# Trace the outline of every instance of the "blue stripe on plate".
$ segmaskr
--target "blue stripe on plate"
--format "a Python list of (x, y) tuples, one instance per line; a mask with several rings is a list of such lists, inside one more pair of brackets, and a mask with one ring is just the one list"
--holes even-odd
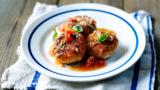
[(42, 74), (40, 73), (37, 71), (36, 71), (32, 81), (31, 84), (30, 88), (29, 86), (28, 89), (29, 90), (35, 90), (36, 87), (40, 76)]
[(148, 28), (147, 33), (148, 31), (150, 45), (151, 49), (152, 58), (151, 63), (151, 68), (150, 77), (149, 86), (149, 90), (152, 90), (152, 83), (154, 82), (152, 82), (154, 74), (155, 62), (155, 53), (153, 44), (152, 33), (150, 25), (151, 25), (150, 20), (150, 16), (147, 16), (147, 21), (148, 25), (147, 23)]
[[(140, 65), (141, 61), (140, 58), (136, 63), (134, 67), (133, 78), (132, 79), (131, 90), (136, 90), (138, 82), (139, 73), (140, 69)], [(139, 19), (137, 18), (138, 16), (138, 12), (135, 12), (134, 17), (137, 21)]]
[[(137, 50), (139, 42), (138, 39), (137, 33), (133, 26), (126, 20), (123, 18), (115, 14), (108, 11), (106, 11), (95, 9), (75, 9), (66, 11), (56, 14), (55, 14), (47, 18), (41, 22), (34, 28), (29, 37), (28, 44), (28, 49), (31, 56), (35, 62), (36, 63), (40, 66), (46, 70), (59, 75), (71, 77), (93, 77), (103, 75), (114, 71), (120, 68), (130, 61), (132, 57), (133, 57)], [(60, 15), (63, 14), (72, 12), (76, 12), (77, 11), (92, 11), (99, 12), (112, 15), (118, 18), (119, 19), (120, 19), (126, 23), (130, 27), (134, 34), (136, 39), (136, 45), (133, 52), (130, 57), (126, 60), (126, 62), (119, 66), (118, 66), (115, 68), (107, 72), (102, 73), (93, 75), (85, 76), (77, 76), (59, 73), (51, 70), (44, 66), (40, 63), (38, 61), (34, 56), (31, 50), (31, 41), (32, 37), (36, 30), (38, 30), (39, 26), (46, 22), (48, 20), (55, 17)]]

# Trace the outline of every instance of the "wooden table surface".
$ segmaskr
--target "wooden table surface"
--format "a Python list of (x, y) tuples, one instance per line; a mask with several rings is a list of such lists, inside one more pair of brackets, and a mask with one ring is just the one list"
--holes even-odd
[(22, 30), (28, 18), (32, 12), (32, 10), (36, 2), (40, 2), (48, 4), (51, 4), (64, 5), (76, 3), (85, 2), (97, 3), (101, 3), (113, 6), (124, 10), (128, 12), (132, 12), (136, 10), (141, 10), (139, 9), (145, 10), (151, 13), (151, 15), (153, 18), (153, 31), (155, 39), (155, 44), (157, 56), (157, 64), (156, 77), (155, 90), (157, 90), (160, 85), (159, 83), (160, 77), (160, 53), (160, 9), (160, 0), (0, 0), (0, 77), (5, 69), (11, 65), (16, 62), (17, 58), (16, 51), (17, 47), (20, 43), (20, 38)]

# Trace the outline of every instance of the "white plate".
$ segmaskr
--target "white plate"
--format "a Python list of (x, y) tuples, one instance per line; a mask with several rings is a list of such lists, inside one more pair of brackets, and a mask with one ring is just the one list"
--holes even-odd
[[(135, 63), (139, 58), (144, 50), (145, 45), (145, 41), (146, 41), (144, 32), (138, 22), (127, 13), (119, 9), (110, 6), (98, 4), (86, 4), (82, 3), (84, 4), (77, 4), (65, 6), (58, 8), (52, 12), (51, 12), (44, 14), (40, 17), (35, 20), (26, 28), (21, 40), (22, 49), (25, 56), (26, 60), (29, 64), (31, 66), (38, 71), (51, 77), (62, 80), (71, 81), (78, 81), (76, 82), (85, 81), (93, 81), (111, 77), (118, 74), (127, 69)], [(97, 27), (103, 27), (114, 31), (118, 34), (117, 35), (119, 41), (119, 45), (118, 48), (112, 57), (111, 57), (107, 60), (108, 64), (107, 66), (101, 69), (93, 71), (83, 72), (74, 71), (64, 68), (62, 68), (55, 66), (53, 58), (48, 54), (49, 48), (51, 46), (52, 42), (52, 32), (51, 28), (56, 26), (62, 23), (69, 17), (75, 16), (77, 15), (87, 15), (91, 17), (96, 20), (97, 24)]]

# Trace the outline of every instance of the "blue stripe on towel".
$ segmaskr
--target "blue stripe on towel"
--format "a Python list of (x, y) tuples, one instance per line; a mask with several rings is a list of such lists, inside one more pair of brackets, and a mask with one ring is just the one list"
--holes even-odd
[(35, 90), (36, 87), (40, 76), (42, 74), (40, 73), (37, 71), (36, 71), (34, 76), (30, 87), (28, 87), (28, 90)]
[(136, 90), (138, 82), (139, 73), (140, 69), (140, 65), (141, 61), (140, 58), (136, 63), (134, 67), (134, 74), (132, 80), (131, 90)]
[[(140, 65), (141, 61), (140, 58), (136, 63), (134, 67), (133, 78), (132, 79), (131, 90), (136, 90), (138, 82), (139, 73), (140, 69)], [(138, 12), (135, 12), (134, 17), (137, 21)]]
[[(147, 16), (147, 32), (149, 37), (149, 41), (151, 50), (151, 56), (152, 54), (151, 59), (151, 68), (150, 73), (149, 86), (149, 90), (152, 90), (152, 86), (154, 74), (155, 64), (155, 54), (153, 41), (152, 37), (152, 33), (150, 25), (151, 25), (150, 16)], [(136, 90), (138, 82), (138, 76), (140, 68), (140, 61), (139, 60), (136, 64), (134, 69), (134, 73), (132, 81), (131, 90)], [(136, 16), (136, 20), (138, 15), (136, 12), (134, 16), (135, 18)], [(137, 65), (138, 63), (139, 65)]]
[(152, 82), (153, 84), (152, 80), (154, 75), (154, 71), (155, 65), (154, 66), (155, 62), (155, 53), (154, 49), (152, 35), (151, 34), (151, 30), (150, 23), (151, 25), (150, 20), (150, 16), (147, 16), (147, 24), (148, 28), (147, 31), (149, 36), (149, 40), (150, 44), (152, 57), (151, 64), (151, 68), (150, 77), (149, 86), (149, 90), (152, 90)]

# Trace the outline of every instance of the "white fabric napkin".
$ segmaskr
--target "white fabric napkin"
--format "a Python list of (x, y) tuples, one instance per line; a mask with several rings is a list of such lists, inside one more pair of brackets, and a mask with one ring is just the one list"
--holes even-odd
[[(51, 78), (40, 73), (31, 68), (26, 62), (21, 52), (21, 48), (18, 47), (17, 52), (18, 57), (19, 57), (16, 63), (5, 70), (1, 78), (1, 88), (14, 89), (33, 90), (33, 89), (42, 90), (46, 89), (67, 90), (153, 90), (155, 77), (155, 72), (156, 66), (155, 68), (156, 60), (156, 55), (154, 47), (154, 41), (152, 31), (152, 24), (150, 15), (147, 12), (143, 11), (138, 11), (131, 14), (142, 26), (145, 32), (147, 40), (146, 42), (146, 46), (145, 50), (143, 54), (137, 63), (132, 67), (126, 71), (112, 78), (104, 80), (93, 82), (83, 82), (79, 83), (73, 82), (62, 81)], [(35, 19), (34, 18), (38, 17), (43, 14), (47, 12), (51, 11), (57, 7), (53, 5), (49, 5), (38, 3), (37, 3), (34, 8), (33, 13), (28, 20), (27, 24), (26, 23), (25, 27), (29, 26), (27, 25)]]

